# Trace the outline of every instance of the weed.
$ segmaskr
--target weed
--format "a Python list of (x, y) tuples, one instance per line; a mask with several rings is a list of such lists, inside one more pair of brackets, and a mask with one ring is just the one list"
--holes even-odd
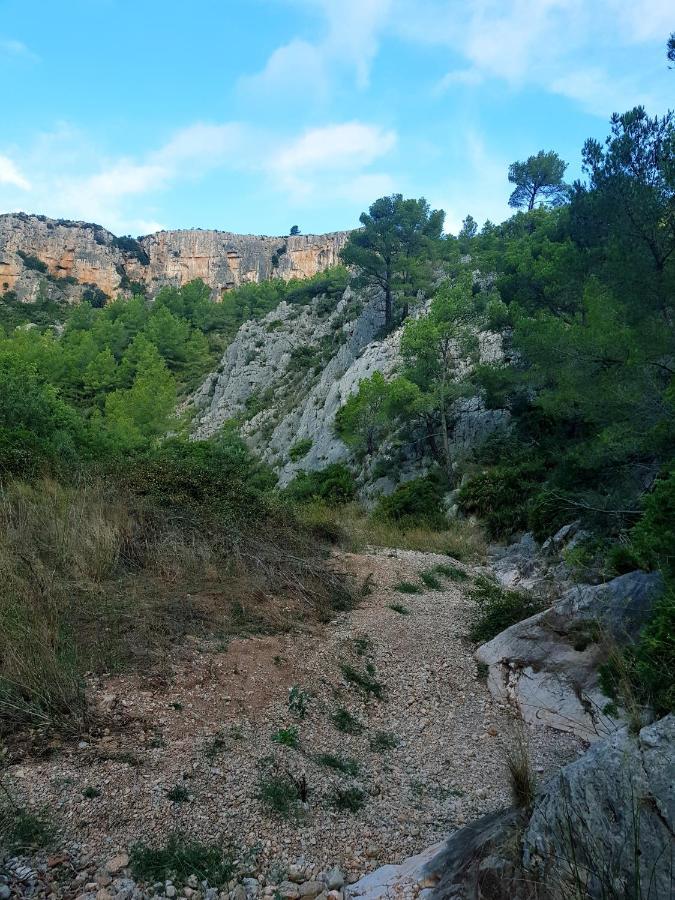
[(402, 593), (409, 594), (418, 594), (422, 592), (421, 586), (415, 583), (406, 581), (400, 581), (394, 585), (394, 589)]
[(382, 731), (378, 731), (370, 739), (369, 743), (370, 751), (382, 753), (395, 748), (398, 746), (399, 742), (398, 738), (393, 733)]
[(466, 572), (458, 567), (447, 564), (439, 564), (435, 566), (433, 571), (442, 576), (457, 581), (463, 581), (468, 579), (468, 576)]
[(378, 699), (382, 699), (383, 695), (383, 685), (374, 679), (374, 667), (370, 666), (370, 670), (365, 673), (360, 672), (347, 663), (343, 663), (340, 667), (342, 674), (346, 681), (358, 687), (366, 694), (371, 694)]
[(171, 701), (169, 705), (174, 709), (178, 711), (182, 711), (183, 707), (182, 703), (178, 701)]
[(241, 725), (236, 724), (231, 726), (230, 732), (230, 736), (235, 740), (239, 741), (244, 739), (244, 734), (243, 729)]
[(420, 573), (420, 578), (429, 590), (442, 590), (442, 584), (436, 574), (436, 570), (430, 569)]
[(341, 772), (346, 775), (357, 776), (359, 769), (358, 763), (353, 759), (346, 757), (342, 757), (328, 753), (316, 755), (316, 760), (319, 764)]
[(303, 798), (303, 792), (306, 796), (306, 787), (304, 792), (296, 781), (288, 775), (262, 775), (259, 785), (258, 798), (270, 809), (275, 813), (284, 818), (296, 817), (299, 812), (299, 805)]
[(519, 731), (513, 745), (507, 752), (506, 758), (512, 795), (515, 805), (524, 809), (531, 809), (536, 795), (536, 779), (531, 766), (528, 748), (524, 734)]
[(389, 605), (390, 609), (402, 615), (406, 616), (410, 614), (410, 609), (404, 605), (400, 603), (393, 603)]
[(298, 685), (294, 685), (289, 689), (288, 702), (289, 711), (296, 715), (300, 718), (304, 718), (306, 714), (310, 699), (310, 694), (301, 689)]
[(204, 752), (208, 759), (212, 760), (217, 756), (221, 754), (226, 750), (228, 746), (226, 737), (222, 733), (218, 733), (208, 740), (204, 747)]
[(93, 799), (101, 796), (101, 792), (99, 789), (92, 786), (86, 786), (82, 792), (82, 796), (87, 799)]
[(529, 617), (546, 607), (544, 602), (526, 593), (502, 589), (496, 582), (484, 576), (479, 576), (470, 595), (478, 607), (478, 615), (468, 633), (471, 640), (482, 643), (491, 639), (508, 627)]
[(1, 806), (0, 811), (0, 841), (11, 850), (17, 852), (48, 848), (54, 843), (55, 831), (44, 810), (36, 814), (14, 806)]
[(292, 727), (280, 729), (272, 735), (272, 741), (279, 744), (295, 749), (299, 749), (299, 738), (298, 729), (292, 726)]
[(338, 809), (354, 813), (358, 812), (365, 804), (366, 800), (366, 795), (362, 790), (356, 787), (342, 789), (337, 789), (332, 796), (332, 803)]
[(360, 656), (362, 656), (372, 652), (373, 646), (372, 640), (368, 637), (364, 635), (360, 635), (353, 639), (353, 642), (356, 653)]
[(358, 735), (362, 733), (364, 729), (364, 725), (344, 707), (339, 707), (332, 716), (331, 719), (335, 727), (341, 732), (353, 735)]
[(486, 681), (488, 677), (489, 673), (489, 664), (482, 662), (477, 662), (476, 667), (477, 678), (482, 681)]
[(364, 580), (359, 592), (361, 597), (366, 597), (372, 594), (374, 589), (374, 577), (373, 573), (369, 573)]
[(233, 857), (216, 844), (207, 845), (191, 841), (179, 834), (175, 833), (170, 835), (165, 845), (160, 847), (150, 847), (144, 844), (137, 844), (130, 849), (130, 866), (133, 877), (138, 880), (150, 883), (171, 879), (182, 884), (192, 875), (196, 875), (200, 880), (206, 880), (212, 887), (222, 887), (230, 880), (234, 872)]
[(172, 802), (179, 803), (186, 802), (191, 798), (188, 789), (183, 785), (176, 785), (167, 791), (167, 799)]

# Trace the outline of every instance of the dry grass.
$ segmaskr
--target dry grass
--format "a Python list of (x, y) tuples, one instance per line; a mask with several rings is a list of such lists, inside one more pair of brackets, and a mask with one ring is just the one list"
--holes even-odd
[(0, 734), (24, 727), (80, 732), (89, 726), (83, 675), (84, 671), (161, 670), (168, 666), (177, 644), (187, 633), (219, 638), (229, 634), (286, 630), (301, 621), (327, 621), (337, 610), (349, 608), (353, 600), (341, 577), (329, 569), (319, 546), (288, 518), (271, 513), (257, 524), (255, 533), (233, 523), (201, 531), (181, 518), (180, 512), (166, 511), (98, 481), (68, 488), (49, 479), (29, 485), (15, 481), (3, 486), (0, 497)]
[(319, 502), (306, 505), (300, 512), (303, 521), (323, 537), (332, 538), (334, 542), (353, 552), (357, 552), (369, 547), (395, 548), (444, 554), (466, 562), (477, 563), (485, 560), (486, 545), (480, 529), (466, 520), (457, 520), (449, 524), (447, 529), (439, 532), (423, 526), (403, 527), (395, 523), (372, 519), (360, 505), (353, 503), (338, 507), (332, 507)]

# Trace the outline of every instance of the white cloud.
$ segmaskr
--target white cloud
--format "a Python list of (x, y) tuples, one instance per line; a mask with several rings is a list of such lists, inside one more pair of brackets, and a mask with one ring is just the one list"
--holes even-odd
[(13, 39), (6, 39), (0, 38), (0, 56), (20, 58), (36, 62), (39, 58), (26, 44), (21, 41)]
[(396, 132), (369, 123), (354, 121), (308, 129), (294, 137), (261, 130), (245, 123), (195, 123), (174, 133), (164, 144), (136, 159), (128, 156), (105, 160), (84, 134), (63, 124), (53, 133), (39, 135), (32, 147), (22, 154), (27, 175), (20, 171), (8, 156), (0, 156), (0, 211), (22, 209), (25, 202), (20, 193), (31, 188), (31, 211), (54, 216), (97, 222), (117, 233), (146, 233), (163, 227), (152, 208), (162, 193), (217, 170), (231, 175), (244, 174), (257, 178), (268, 192), (280, 194), (290, 203), (311, 206), (334, 199), (363, 203), (392, 189), (392, 178), (371, 168), (395, 147)]
[(397, 140), (396, 132), (361, 122), (348, 122), (310, 129), (284, 145), (264, 164), (277, 186), (286, 191), (295, 202), (302, 202), (317, 194), (348, 199), (358, 196), (360, 201), (366, 189), (372, 191), (391, 186), (391, 179), (381, 173), (367, 173), (362, 171), (393, 150)]
[(378, 49), (380, 32), (386, 27), (395, 0), (290, 0), (322, 17), (323, 35), (315, 43), (296, 36), (285, 44), (275, 49), (260, 72), (239, 79), (239, 89), (249, 95), (258, 95), (264, 97), (296, 94), (319, 101), (326, 99), (337, 74), (347, 71), (358, 88), (365, 88), (369, 82), (371, 65)]
[(23, 176), (15, 163), (7, 156), (0, 155), (0, 184), (11, 185), (25, 191), (30, 190), (31, 186), (28, 180)]

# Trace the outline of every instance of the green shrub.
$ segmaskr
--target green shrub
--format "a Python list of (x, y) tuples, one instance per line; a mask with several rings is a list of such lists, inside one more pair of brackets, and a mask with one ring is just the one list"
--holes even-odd
[(288, 775), (268, 775), (261, 778), (259, 786), (258, 797), (265, 805), (275, 813), (284, 818), (292, 818), (298, 815), (302, 798), (300, 787), (296, 781)]
[(475, 582), (471, 597), (478, 607), (478, 615), (470, 629), (469, 635), (471, 640), (482, 643), (490, 640), (505, 629), (542, 610), (546, 606), (543, 602), (526, 593), (502, 589), (496, 582), (480, 575)]
[(378, 699), (382, 699), (383, 695), (383, 686), (374, 677), (374, 671), (372, 666), (366, 665), (366, 672), (360, 672), (348, 663), (342, 663), (340, 668), (345, 680), (361, 689), (364, 693), (373, 695)]
[(398, 581), (394, 586), (394, 590), (407, 594), (418, 594), (422, 592), (422, 589), (420, 585), (412, 582), (404, 581)]
[(359, 766), (357, 762), (351, 758), (338, 756), (330, 753), (318, 754), (316, 760), (319, 764), (353, 777), (357, 775), (359, 771)]
[(213, 887), (222, 887), (230, 880), (234, 872), (234, 864), (231, 856), (226, 853), (219, 844), (207, 845), (189, 839), (177, 833), (172, 833), (164, 846), (154, 847), (141, 843), (132, 846), (129, 853), (131, 873), (137, 880), (150, 883), (172, 879), (181, 885), (192, 875), (196, 875), (201, 880), (205, 880)]
[(19, 853), (49, 848), (53, 844), (55, 837), (55, 830), (44, 811), (33, 813), (25, 809), (20, 809), (12, 804), (4, 802), (0, 806), (0, 845)]
[(410, 615), (410, 609), (402, 604), (398, 603), (393, 603), (388, 606), (391, 610), (396, 612), (401, 615), (405, 616)]
[(635, 553), (645, 568), (660, 568), (666, 577), (675, 579), (675, 470), (668, 475), (658, 480), (652, 492), (646, 500), (644, 514), (631, 533), (632, 542)]
[(340, 731), (347, 734), (358, 735), (362, 733), (364, 729), (364, 725), (344, 707), (338, 707), (331, 719), (335, 727)]
[(167, 791), (167, 799), (172, 802), (179, 803), (187, 802), (190, 798), (189, 790), (183, 785), (178, 784)]
[(438, 571), (435, 567), (434, 569), (424, 571), (420, 573), (420, 578), (427, 588), (431, 590), (442, 590), (442, 585), (437, 576)]
[(301, 718), (305, 717), (311, 697), (309, 693), (305, 691), (298, 685), (294, 685), (289, 689), (288, 700), (288, 707), (290, 712)]
[(289, 448), (289, 458), (292, 462), (296, 462), (303, 458), (309, 452), (314, 442), (308, 438), (299, 441)]
[(354, 813), (359, 811), (366, 803), (366, 795), (360, 788), (354, 787), (343, 789), (336, 789), (332, 798), (333, 805), (340, 810)]
[(534, 461), (511, 465), (497, 465), (470, 479), (460, 490), (457, 497), (458, 505), (465, 514), (475, 514), (483, 522), (490, 536), (494, 538), (504, 538), (528, 527), (528, 502), (536, 490), (545, 471), (542, 463)]
[(370, 750), (374, 752), (383, 753), (389, 750), (394, 749), (398, 746), (399, 740), (392, 732), (379, 731), (370, 739), (369, 744)]
[(463, 581), (468, 579), (467, 573), (463, 570), (455, 566), (446, 564), (439, 564), (434, 567), (433, 571), (445, 577), (455, 581)]
[(39, 272), (44, 274), (48, 272), (48, 265), (45, 263), (36, 256), (25, 252), (21, 250), (17, 250), (17, 255), (22, 259), (24, 266), (28, 269)]
[(334, 463), (319, 471), (306, 472), (301, 470), (286, 489), (286, 493), (293, 501), (303, 503), (319, 500), (331, 505), (345, 504), (356, 496), (356, 482), (353, 474), (344, 464)]
[(272, 741), (281, 745), (295, 749), (299, 749), (299, 736), (298, 729), (292, 725), (291, 727), (279, 729), (272, 736)]
[(414, 479), (398, 486), (392, 494), (381, 498), (374, 512), (375, 518), (397, 522), (402, 525), (426, 526), (438, 530), (447, 528), (447, 520), (443, 511), (443, 497), (446, 485), (438, 478), (433, 476)]

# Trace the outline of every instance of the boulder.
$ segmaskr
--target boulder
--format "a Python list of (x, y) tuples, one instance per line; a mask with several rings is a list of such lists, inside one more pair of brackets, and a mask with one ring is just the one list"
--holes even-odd
[(648, 896), (655, 900), (675, 897), (675, 717), (670, 716), (643, 728), (636, 737), (625, 728), (612, 734), (606, 741), (596, 744), (580, 759), (564, 767), (539, 796), (523, 837), (523, 865), (535, 880), (553, 886), (552, 897), (587, 896), (591, 898)]
[(530, 724), (547, 726), (574, 733), (591, 743), (616, 730), (624, 722), (608, 705), (608, 699), (601, 690), (598, 669), (607, 659), (611, 644), (624, 644), (634, 639), (648, 619), (663, 588), (661, 576), (655, 573), (632, 572), (602, 585), (574, 585), (548, 609), (510, 627), (479, 648), (476, 659), (489, 667), (488, 685), (493, 696), (514, 705), (524, 720)]

